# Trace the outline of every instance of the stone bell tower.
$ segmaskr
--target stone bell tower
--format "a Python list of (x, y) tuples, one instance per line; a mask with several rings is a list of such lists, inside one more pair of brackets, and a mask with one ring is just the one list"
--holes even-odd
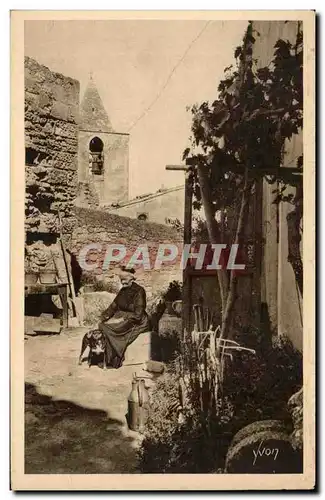
[(79, 201), (80, 205), (96, 206), (107, 205), (128, 200), (129, 141), (129, 134), (115, 132), (105, 109), (98, 91), (92, 77), (91, 77), (81, 102), (79, 117), (78, 160)]

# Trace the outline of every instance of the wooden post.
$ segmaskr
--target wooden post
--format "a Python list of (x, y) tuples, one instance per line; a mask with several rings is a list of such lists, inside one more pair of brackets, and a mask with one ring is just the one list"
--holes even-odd
[[(184, 223), (183, 244), (191, 244), (192, 230), (192, 213), (193, 191), (193, 173), (189, 161), (186, 165), (167, 165), (165, 170), (181, 171), (185, 171), (185, 190), (184, 194), (185, 198), (184, 209)], [(184, 333), (185, 329), (189, 334), (190, 330), (191, 298), (191, 278), (188, 267), (183, 270), (182, 307), (182, 327)]]
[[(189, 169), (185, 175), (185, 193), (184, 216), (184, 233), (183, 238), (184, 244), (191, 244), (192, 230), (192, 209), (193, 187), (193, 178), (192, 173)], [(183, 331), (186, 330), (188, 334), (190, 331), (191, 299), (191, 277), (189, 273), (189, 269), (187, 265), (183, 271), (183, 286), (182, 303), (183, 301), (182, 310), (182, 321)]]
[(66, 253), (65, 245), (63, 240), (62, 221), (60, 211), (58, 211), (59, 224), (60, 232), (60, 240), (62, 253), (66, 270), (66, 271), (71, 298), (72, 310), (73, 316), (77, 318), (77, 319), (79, 323), (79, 317), (77, 308), (76, 303), (76, 298), (74, 286), (73, 279), (70, 267), (69, 266), (68, 259)]
[(191, 171), (187, 169), (185, 176), (185, 193), (184, 216), (184, 234), (183, 238), (185, 243), (189, 244), (191, 243), (192, 229), (192, 207), (193, 185), (193, 176)]
[(68, 327), (68, 284), (59, 284), (58, 287), (58, 292), (61, 299), (63, 311), (62, 312), (63, 327), (66, 328)]

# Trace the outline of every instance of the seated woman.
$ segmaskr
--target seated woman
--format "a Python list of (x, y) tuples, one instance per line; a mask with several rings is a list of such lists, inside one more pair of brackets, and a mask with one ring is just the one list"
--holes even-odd
[[(135, 282), (135, 273), (134, 269), (128, 269), (124, 267), (120, 270), (119, 274), (122, 287), (112, 303), (102, 314), (101, 321), (98, 326), (105, 336), (106, 340), (106, 356), (107, 364), (116, 368), (122, 366), (126, 349), (139, 335), (149, 330), (149, 323), (148, 316), (146, 312), (146, 294), (144, 289)], [(111, 319), (116, 321), (109, 321)]]

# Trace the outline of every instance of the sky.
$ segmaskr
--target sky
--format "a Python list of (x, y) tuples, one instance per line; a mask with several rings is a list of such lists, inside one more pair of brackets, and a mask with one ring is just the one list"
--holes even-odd
[[(129, 182), (130, 197), (155, 191), (163, 186), (170, 187), (183, 183), (184, 173), (164, 170), (167, 164), (181, 164), (183, 150), (189, 145), (191, 117), (188, 107), (204, 101), (213, 101), (217, 95), (217, 87), (225, 68), (234, 62), (233, 55), (235, 47), (240, 44), (246, 27), (247, 21), (215, 21), (211, 22), (192, 20), (139, 20), (135, 21), (127, 20), (107, 21), (25, 21), (25, 54), (54, 71), (79, 80), (81, 99), (84, 92), (91, 72), (115, 132), (128, 132), (131, 126), (137, 121), (130, 133)], [(158, 99), (144, 116), (138, 120), (159, 94)], [(172, 70), (179, 61), (181, 62), (171, 76)]]

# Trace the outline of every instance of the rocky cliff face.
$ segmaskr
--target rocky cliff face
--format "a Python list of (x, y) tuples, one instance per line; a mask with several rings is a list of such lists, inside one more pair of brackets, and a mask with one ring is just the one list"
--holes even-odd
[(75, 80), (53, 72), (26, 56), (25, 61), (25, 143), (26, 159), (25, 163), (26, 183), (26, 201), (25, 205), (26, 225), (26, 232), (54, 232), (58, 230), (58, 210), (60, 210), (67, 233), (73, 225), (72, 210), (77, 191), (78, 110), (79, 106), (79, 82)]

